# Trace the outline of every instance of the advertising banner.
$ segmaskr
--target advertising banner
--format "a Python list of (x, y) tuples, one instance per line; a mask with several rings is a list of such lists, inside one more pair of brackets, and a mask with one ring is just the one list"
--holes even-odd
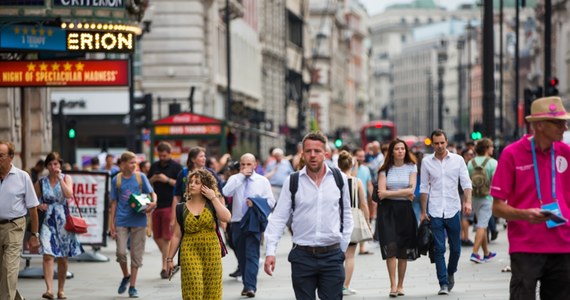
[(128, 86), (128, 60), (84, 60), (80, 61), (62, 60), (47, 61), (0, 61), (0, 87), (44, 86)]
[(53, 0), (53, 6), (74, 7), (89, 7), (110, 8), (124, 8), (124, 3), (128, 0)]
[(109, 174), (105, 172), (71, 172), (67, 174), (73, 178), (73, 188), (75, 199), (77, 200), (79, 207), (77, 207), (73, 199), (69, 199), (68, 202), (70, 213), (75, 216), (79, 216), (79, 209), (88, 226), (88, 233), (77, 236), (82, 245), (91, 245), (106, 246), (106, 238), (108, 215), (108, 201), (107, 196)]
[(28, 26), (24, 25), (8, 25), (0, 29), (0, 48), (4, 48), (24, 50), (35, 50), (58, 51), (66, 51), (66, 32), (60, 28), (56, 27)]

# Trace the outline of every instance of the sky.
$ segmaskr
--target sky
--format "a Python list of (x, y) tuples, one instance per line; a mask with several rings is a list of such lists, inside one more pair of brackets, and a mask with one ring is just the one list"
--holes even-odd
[[(374, 15), (378, 13), (383, 12), (386, 7), (393, 4), (410, 3), (414, 0), (360, 0), (361, 3), (367, 8), (369, 15)], [(445, 7), (449, 10), (454, 10), (459, 4), (468, 3), (473, 3), (475, 0), (435, 0), (436, 3)]]

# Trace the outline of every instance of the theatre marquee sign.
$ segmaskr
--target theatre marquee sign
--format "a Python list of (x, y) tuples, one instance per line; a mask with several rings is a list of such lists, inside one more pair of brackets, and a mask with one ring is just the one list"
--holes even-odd
[(45, 86), (128, 86), (128, 62), (125, 60), (98, 60), (64, 61), (61, 60), (53, 61), (42, 60), (44, 61), (0, 61), (0, 87)]
[(124, 8), (124, 2), (127, 0), (54, 0), (53, 2), (54, 6), (73, 7), (90, 7), (111, 8)]

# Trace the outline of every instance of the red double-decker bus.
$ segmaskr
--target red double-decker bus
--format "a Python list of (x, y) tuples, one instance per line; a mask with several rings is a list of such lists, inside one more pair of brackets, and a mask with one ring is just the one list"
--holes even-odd
[(378, 141), (383, 144), (390, 142), (396, 138), (396, 128), (395, 124), (391, 121), (383, 120), (378, 120), (376, 121), (372, 121), (362, 126), (360, 133), (361, 135), (362, 147), (366, 147), (367, 144), (373, 141)]

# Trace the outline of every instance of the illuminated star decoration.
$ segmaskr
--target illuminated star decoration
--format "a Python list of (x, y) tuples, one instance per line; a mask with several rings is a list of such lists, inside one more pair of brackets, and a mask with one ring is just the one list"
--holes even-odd
[(36, 70), (35, 69), (36, 65), (33, 63), (29, 63), (27, 66), (27, 70), (28, 72), (32, 72)]
[(77, 71), (83, 71), (84, 66), (85, 65), (80, 62), (75, 65)]
[(72, 65), (68, 62), (67, 61), (64, 65), (64, 70), (67, 71), (71, 71)]
[(40, 71), (47, 71), (47, 66), (48, 68), (47, 63), (46, 65), (43, 61), (40, 65)]
[(52, 71), (59, 71), (59, 69), (60, 65), (56, 62), (51, 65), (52, 69)]

